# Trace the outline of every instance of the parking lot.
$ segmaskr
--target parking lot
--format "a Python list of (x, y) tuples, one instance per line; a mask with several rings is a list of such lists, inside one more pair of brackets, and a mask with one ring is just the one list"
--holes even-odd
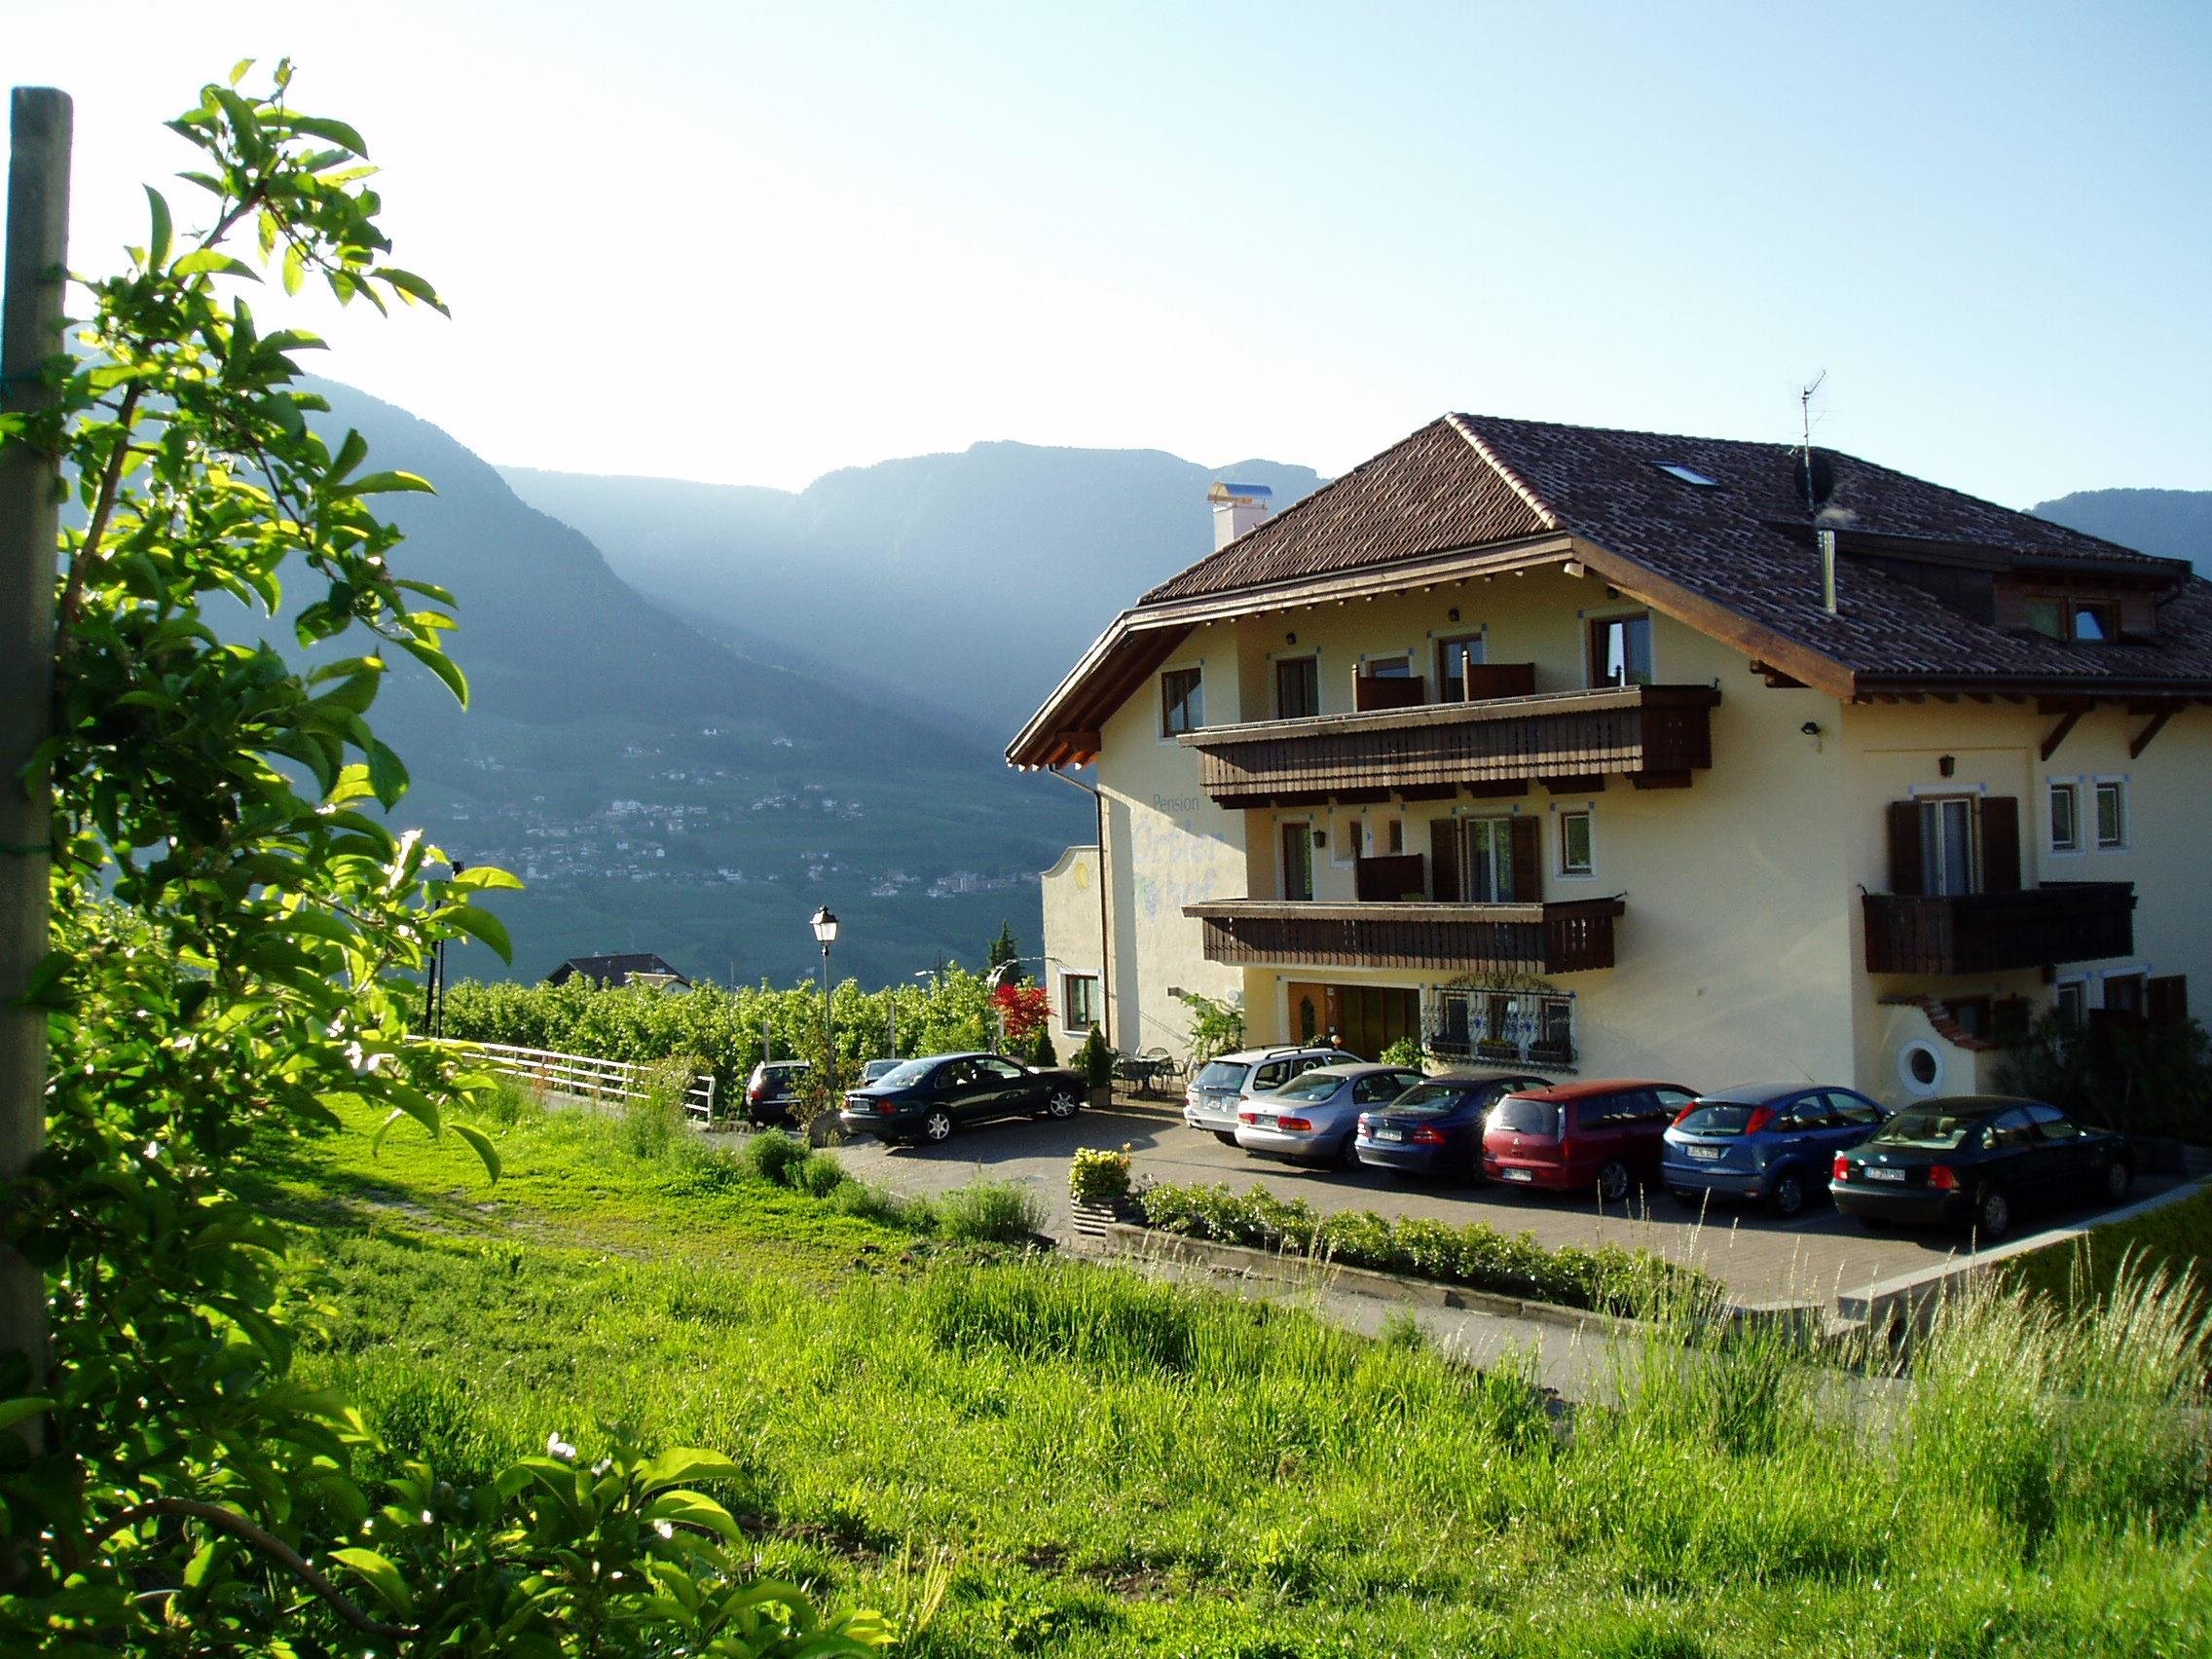
[[(1645, 1248), (1714, 1273), (1739, 1304), (1803, 1299), (1822, 1301), (1939, 1264), (1968, 1245), (1961, 1233), (1869, 1235), (1820, 1201), (1795, 1221), (1782, 1222), (1752, 1207), (1717, 1205), (1703, 1218), (1655, 1191), (1605, 1213), (1594, 1198), (1548, 1196), (1480, 1184), (1468, 1186), (1409, 1181), (1372, 1171), (1312, 1171), (1254, 1158), (1186, 1125), (1163, 1107), (1121, 1103), (1063, 1123), (1018, 1120), (968, 1128), (940, 1147), (891, 1148), (862, 1140), (839, 1150), (854, 1175), (906, 1194), (940, 1193), (984, 1177), (1031, 1185), (1050, 1207), (1047, 1233), (1065, 1237), (1068, 1219), (1067, 1170), (1077, 1148), (1131, 1148), (1136, 1176), (1157, 1183), (1226, 1183), (1236, 1192), (1261, 1183), (1284, 1198), (1303, 1198), (1319, 1210), (1361, 1209), (1460, 1222), (1486, 1221), (1504, 1233), (1529, 1233), (1546, 1246), (1607, 1242)], [(2086, 1211), (2023, 1216), (2016, 1237), (2080, 1222)], [(2171, 1181), (2147, 1178), (2137, 1185), (2138, 1198), (2159, 1190)]]

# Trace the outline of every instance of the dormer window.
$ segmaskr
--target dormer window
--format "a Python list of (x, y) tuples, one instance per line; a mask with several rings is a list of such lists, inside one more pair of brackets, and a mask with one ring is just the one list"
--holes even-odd
[(1685, 464), (1671, 462), (1656, 462), (1658, 469), (1680, 482), (1694, 487), (1710, 489), (1718, 487), (1718, 480)]
[(2116, 607), (2110, 601), (2060, 597), (2037, 597), (2026, 601), (2024, 615), (2028, 631), (2055, 640), (2093, 643), (2113, 641), (2120, 636)]

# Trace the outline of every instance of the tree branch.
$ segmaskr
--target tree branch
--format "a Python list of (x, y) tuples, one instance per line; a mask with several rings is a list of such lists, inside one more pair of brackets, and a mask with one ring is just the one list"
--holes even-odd
[(86, 576), (113, 512), (123, 468), (130, 449), (129, 438), (130, 424), (143, 391), (143, 382), (134, 382), (124, 396), (117, 418), (119, 436), (102, 474), (98, 495), (77, 556), (72, 561), (65, 590), (59, 603), (56, 626), (57, 645), (66, 650), (79, 610)]
[(115, 1533), (157, 1515), (190, 1516), (239, 1538), (282, 1566), (331, 1607), (350, 1626), (362, 1634), (391, 1641), (405, 1641), (419, 1634), (417, 1628), (384, 1623), (359, 1610), (332, 1581), (288, 1545), (239, 1512), (218, 1504), (191, 1498), (171, 1496), (154, 1499), (119, 1512), (85, 1540), (83, 1550), (87, 1556)]

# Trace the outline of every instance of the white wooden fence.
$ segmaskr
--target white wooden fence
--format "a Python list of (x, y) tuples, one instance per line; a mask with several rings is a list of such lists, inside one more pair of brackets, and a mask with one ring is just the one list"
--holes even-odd
[[(495, 1073), (529, 1086), (535, 1094), (558, 1093), (600, 1103), (647, 1099), (655, 1066), (501, 1045), (437, 1038), (436, 1044)], [(716, 1080), (712, 1074), (698, 1074), (687, 1088), (682, 1104), (686, 1115), (708, 1128), (714, 1127), (717, 1104)]]

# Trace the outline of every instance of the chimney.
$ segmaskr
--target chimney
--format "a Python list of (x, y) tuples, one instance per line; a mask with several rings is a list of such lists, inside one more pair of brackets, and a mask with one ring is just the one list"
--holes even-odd
[(1259, 525), (1268, 517), (1272, 502), (1272, 488), (1263, 485), (1217, 481), (1210, 487), (1207, 498), (1213, 510), (1215, 550), (1218, 551)]

